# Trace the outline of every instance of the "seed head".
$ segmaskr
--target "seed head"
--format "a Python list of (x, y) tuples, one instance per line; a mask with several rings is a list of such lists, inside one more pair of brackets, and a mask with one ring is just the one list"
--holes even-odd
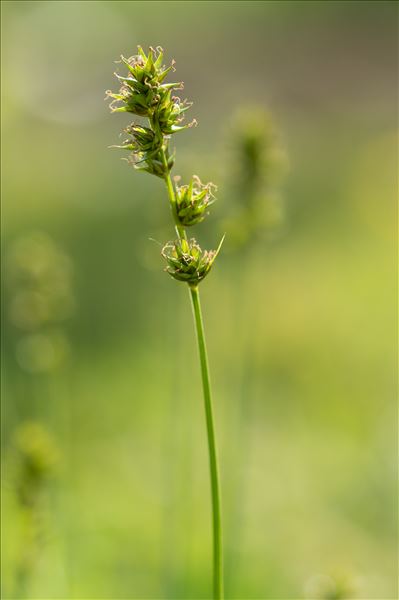
[[(171, 135), (195, 124), (195, 118), (191, 123), (182, 124), (186, 112), (193, 104), (172, 94), (173, 90), (183, 89), (183, 83), (164, 83), (165, 78), (174, 67), (174, 60), (169, 67), (162, 66), (163, 52), (159, 46), (155, 49), (150, 47), (147, 55), (139, 45), (138, 54), (127, 59), (122, 56), (120, 61), (129, 69), (125, 77), (115, 73), (121, 86), (118, 94), (107, 90), (107, 96), (113, 99), (110, 105), (111, 112), (127, 112), (148, 118), (149, 128), (132, 123), (126, 131), (130, 137), (121, 144), (114, 147), (130, 150), (132, 154), (128, 160), (137, 169), (162, 177), (169, 173), (174, 163), (174, 155), (169, 152), (168, 143)], [(162, 148), (165, 152), (166, 162), (162, 159)]]
[(118, 94), (107, 90), (107, 96), (113, 99), (110, 106), (112, 112), (128, 112), (142, 116), (146, 116), (150, 118), (159, 137), (163, 135), (169, 135), (193, 125), (195, 121), (185, 125), (181, 125), (185, 111), (191, 107), (191, 103), (172, 95), (172, 90), (182, 89), (184, 85), (180, 82), (176, 83), (164, 83), (166, 76), (174, 67), (174, 62), (168, 67), (162, 66), (163, 52), (159, 46), (155, 50), (150, 47), (147, 55), (139, 45), (138, 54), (127, 59), (122, 56), (121, 61), (126, 65), (128, 72), (127, 76), (122, 76), (115, 72), (115, 74), (121, 86)]
[[(125, 131), (129, 137), (120, 145), (113, 145), (112, 148), (118, 148), (127, 150), (131, 152), (128, 160), (137, 170), (146, 171), (160, 177), (165, 177), (165, 167), (162, 158), (161, 153), (163, 142), (162, 138), (159, 138), (152, 129), (138, 124), (132, 123)], [(167, 171), (170, 171), (174, 163), (174, 155), (169, 155), (168, 149), (165, 150), (166, 155)]]
[(127, 59), (121, 55), (121, 60), (126, 66), (128, 70), (127, 76), (122, 76), (115, 72), (115, 74), (121, 86), (118, 94), (107, 90), (107, 96), (113, 99), (110, 106), (112, 112), (130, 112), (142, 116), (150, 116), (154, 108), (159, 102), (163, 95), (167, 94), (168, 90), (181, 88), (181, 83), (172, 83), (164, 84), (162, 83), (169, 72), (174, 68), (173, 63), (167, 68), (162, 66), (163, 52), (160, 47), (154, 49), (150, 48), (147, 56), (140, 45), (138, 48), (138, 54)]
[(179, 237), (178, 241), (166, 243), (161, 253), (167, 262), (166, 271), (177, 280), (186, 282), (191, 286), (196, 286), (208, 273), (222, 245), (223, 239), (216, 251), (203, 251), (194, 239), (187, 240), (184, 228), (201, 222), (207, 214), (207, 209), (215, 200), (213, 193), (215, 187), (212, 183), (202, 184), (198, 176), (193, 176), (188, 185), (174, 186), (169, 175), (174, 163), (174, 155), (169, 148), (170, 139), (173, 134), (195, 124), (195, 120), (187, 124), (183, 124), (185, 112), (191, 107), (191, 103), (172, 94), (173, 90), (183, 89), (183, 83), (164, 83), (165, 78), (174, 67), (174, 62), (168, 67), (162, 66), (163, 52), (161, 48), (150, 48), (147, 55), (139, 45), (138, 54), (128, 59), (121, 57), (122, 61), (128, 70), (127, 76), (116, 75), (121, 85), (119, 93), (107, 92), (108, 96), (113, 99), (110, 106), (112, 112), (128, 112), (147, 117), (148, 122), (145, 126), (133, 122), (125, 131), (129, 137), (120, 145), (114, 146), (131, 152), (128, 160), (136, 169), (148, 172), (164, 179), (168, 190), (169, 200)]
[(204, 185), (195, 174), (188, 185), (176, 186), (176, 207), (177, 217), (181, 225), (186, 226), (191, 226), (201, 222), (208, 213), (207, 208), (216, 200), (212, 192), (217, 189), (215, 185), (210, 182)]
[(179, 239), (173, 242), (168, 242), (162, 250), (162, 255), (165, 259), (167, 263), (166, 271), (176, 280), (185, 282), (192, 286), (196, 286), (199, 282), (203, 280), (209, 272), (221, 248), (224, 238), (223, 237), (217, 249), (210, 251), (203, 251), (194, 238), (189, 240), (183, 239)]

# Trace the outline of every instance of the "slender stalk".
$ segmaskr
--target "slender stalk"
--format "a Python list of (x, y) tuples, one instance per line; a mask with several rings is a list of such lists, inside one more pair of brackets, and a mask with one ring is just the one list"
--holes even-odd
[(164, 177), (168, 193), (171, 208), (175, 224), (176, 233), (180, 239), (187, 239), (186, 233), (184, 227), (180, 225), (177, 215), (176, 200), (175, 194), (169, 170), (167, 164), (166, 154), (164, 148), (161, 151), (162, 160), (165, 168), (165, 177)]
[[(223, 566), (221, 513), (220, 490), (215, 433), (212, 405), (211, 389), (207, 353), (198, 286), (189, 286), (195, 327), (197, 338), (202, 379), (207, 431), (210, 470), (212, 511), (213, 535), (213, 595), (215, 600), (223, 600)], [(176, 198), (169, 170), (165, 167), (165, 180), (175, 224), (175, 228), (179, 238), (187, 238), (185, 230), (178, 222), (176, 208)], [(166, 151), (162, 150), (162, 156), (163, 164), (167, 167)]]
[(212, 403), (209, 370), (206, 345), (200, 301), (199, 291), (198, 287), (189, 286), (197, 337), (202, 379), (207, 431), (210, 469), (213, 525), (213, 590), (215, 600), (221, 600), (223, 597), (223, 571), (222, 538), (221, 508), (217, 453)]

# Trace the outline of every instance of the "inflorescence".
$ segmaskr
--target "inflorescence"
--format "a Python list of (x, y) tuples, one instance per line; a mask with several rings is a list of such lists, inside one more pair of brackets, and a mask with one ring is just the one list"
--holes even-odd
[(195, 119), (188, 123), (184, 123), (185, 113), (193, 104), (176, 96), (172, 92), (183, 89), (183, 82), (165, 83), (166, 76), (174, 70), (174, 61), (167, 67), (163, 65), (163, 51), (161, 47), (149, 48), (147, 55), (139, 45), (138, 54), (129, 58), (121, 57), (121, 63), (126, 66), (128, 72), (125, 77), (115, 73), (121, 87), (118, 93), (107, 91), (107, 96), (111, 98), (110, 108), (112, 112), (127, 112), (148, 119), (148, 124), (134, 122), (124, 130), (126, 138), (121, 145), (113, 146), (130, 152), (128, 161), (138, 170), (147, 172), (165, 180), (170, 194), (170, 203), (179, 239), (174, 242), (168, 242), (161, 252), (167, 263), (166, 271), (177, 280), (186, 282), (194, 287), (207, 275), (222, 245), (215, 251), (202, 251), (194, 239), (187, 240), (184, 229), (202, 222), (207, 215), (209, 206), (216, 200), (213, 194), (217, 187), (211, 183), (203, 184), (195, 174), (187, 185), (178, 186), (179, 177), (175, 177), (175, 184), (171, 179), (170, 174), (175, 158), (169, 147), (170, 140), (172, 135), (196, 124)]

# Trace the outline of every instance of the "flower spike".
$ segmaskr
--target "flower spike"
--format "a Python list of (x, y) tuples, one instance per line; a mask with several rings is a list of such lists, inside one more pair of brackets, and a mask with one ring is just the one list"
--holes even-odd
[(176, 193), (177, 215), (179, 222), (184, 226), (191, 226), (196, 224), (202, 222), (208, 213), (207, 208), (216, 201), (213, 193), (217, 188), (213, 183), (202, 184), (198, 176), (194, 175), (188, 185), (176, 186)]
[(181, 238), (173, 242), (168, 242), (162, 250), (162, 255), (165, 259), (167, 263), (166, 271), (176, 280), (186, 282), (191, 286), (196, 287), (200, 281), (204, 279), (209, 272), (220, 250), (224, 240), (224, 235), (217, 249), (210, 251), (203, 251), (194, 238), (189, 240)]

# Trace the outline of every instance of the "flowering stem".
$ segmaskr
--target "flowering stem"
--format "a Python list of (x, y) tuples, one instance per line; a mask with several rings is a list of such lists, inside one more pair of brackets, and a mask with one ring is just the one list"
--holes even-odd
[(202, 185), (198, 177), (193, 175), (189, 186), (174, 187), (170, 174), (175, 158), (168, 155), (169, 136), (191, 125), (181, 125), (185, 111), (192, 105), (171, 94), (173, 90), (182, 89), (182, 83), (164, 83), (165, 77), (173, 67), (174, 61), (169, 68), (162, 67), (163, 49), (150, 47), (147, 56), (142, 47), (138, 45), (138, 54), (127, 59), (120, 57), (129, 70), (128, 77), (116, 75), (121, 84), (118, 94), (108, 91), (107, 95), (113, 99), (110, 105), (112, 112), (128, 112), (149, 118), (149, 128), (133, 122), (126, 130), (131, 139), (126, 140), (120, 148), (132, 151), (136, 169), (143, 170), (164, 179), (166, 186), (178, 240), (166, 244), (161, 252), (168, 264), (166, 271), (177, 280), (186, 282), (189, 286), (196, 329), (202, 378), (209, 452), (213, 525), (213, 574), (214, 600), (221, 600), (223, 596), (221, 514), (216, 445), (212, 411), (210, 380), (198, 287), (198, 283), (207, 275), (220, 249), (223, 239), (215, 251), (202, 251), (194, 239), (188, 240), (185, 227), (202, 221), (206, 215), (207, 206), (213, 202), (212, 184)]
[[(213, 533), (213, 592), (214, 600), (221, 600), (223, 596), (223, 574), (222, 541), (221, 507), (219, 477), (214, 422), (213, 416), (209, 370), (205, 338), (198, 286), (189, 285), (194, 321), (196, 330), (203, 388), (208, 444), (211, 486)], [(187, 239), (185, 228), (178, 221), (176, 207), (176, 197), (167, 164), (165, 151), (163, 148), (161, 155), (165, 170), (165, 180), (175, 224), (176, 231), (180, 239)]]
[(220, 491), (216, 443), (212, 405), (211, 390), (208, 361), (203, 322), (201, 310), (199, 291), (197, 286), (189, 286), (198, 345), (202, 379), (207, 431), (211, 482), (212, 511), (213, 515), (213, 592), (215, 600), (221, 600), (223, 597), (223, 568), (222, 545), (222, 533), (221, 512)]

